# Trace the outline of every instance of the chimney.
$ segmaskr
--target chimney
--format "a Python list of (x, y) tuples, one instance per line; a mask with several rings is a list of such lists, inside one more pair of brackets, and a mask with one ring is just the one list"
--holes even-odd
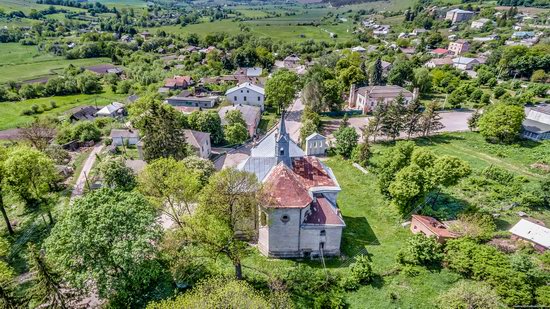
[(350, 91), (348, 101), (349, 107), (351, 108), (355, 107), (356, 95), (356, 85), (354, 84), (353, 83), (350, 87)]

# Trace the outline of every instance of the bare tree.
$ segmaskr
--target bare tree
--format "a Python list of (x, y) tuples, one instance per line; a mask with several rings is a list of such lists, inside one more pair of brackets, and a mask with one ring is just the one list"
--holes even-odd
[(30, 125), (20, 130), (20, 136), (24, 139), (30, 142), (32, 146), (41, 151), (45, 150), (48, 146), (50, 142), (55, 136), (56, 132), (55, 125), (51, 120), (46, 119), (36, 118)]

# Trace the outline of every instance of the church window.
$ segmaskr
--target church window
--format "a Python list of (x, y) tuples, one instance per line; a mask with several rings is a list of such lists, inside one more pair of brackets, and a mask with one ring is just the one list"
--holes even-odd
[(287, 214), (283, 215), (281, 218), (281, 221), (285, 223), (289, 221), (290, 221), (290, 219), (289, 215), (285, 215)]
[(283, 156), (284, 154), (284, 150), (282, 147), (280, 150), (280, 155)]
[(320, 232), (320, 236), (326, 236), (326, 230), (321, 230)]

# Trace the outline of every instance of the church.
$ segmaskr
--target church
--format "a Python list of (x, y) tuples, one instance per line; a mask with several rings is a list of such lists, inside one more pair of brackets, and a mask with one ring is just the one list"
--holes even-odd
[(251, 156), (238, 167), (242, 170), (254, 173), (264, 186), (265, 192), (259, 211), (258, 246), (261, 253), (268, 257), (287, 258), (293, 258), (327, 256), (339, 256), (342, 233), (345, 224), (336, 203), (338, 194), (341, 189), (331, 169), (314, 156), (307, 156), (304, 152), (290, 137), (286, 129), (284, 111), (279, 125), (255, 145), (251, 150)]

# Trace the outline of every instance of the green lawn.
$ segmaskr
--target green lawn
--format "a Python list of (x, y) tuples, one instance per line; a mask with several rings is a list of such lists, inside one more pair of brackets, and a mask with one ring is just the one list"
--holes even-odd
[(119, 95), (108, 92), (90, 95), (83, 94), (64, 96), (49, 97), (26, 100), (18, 102), (4, 102), (0, 103), (0, 130), (3, 130), (18, 127), (32, 121), (34, 116), (25, 116), (20, 114), (24, 110), (30, 109), (32, 105), (45, 106), (50, 106), (50, 101), (56, 102), (57, 108), (44, 112), (39, 116), (52, 115), (57, 116), (70, 109), (75, 107), (87, 105), (94, 105), (103, 106), (112, 103), (113, 101), (122, 99), (125, 95)]
[(0, 45), (3, 52), (0, 61), (0, 84), (10, 81), (23, 81), (51, 75), (55, 74), (55, 70), (59, 70), (65, 68), (70, 64), (77, 66), (87, 66), (110, 62), (109, 58), (96, 58), (68, 60), (62, 57), (52, 55), (38, 50), (36, 46), (26, 46), (16, 43), (4, 43)]
[[(4, 9), (6, 12), (17, 11), (22, 11), (27, 14), (33, 9), (39, 10), (38, 11), (47, 9), (51, 5), (45, 4), (38, 4), (33, 0), (2, 0), (0, 3), (0, 8)], [(71, 11), (80, 12), (85, 10), (78, 8), (55, 5), (53, 6), (57, 8)]]

